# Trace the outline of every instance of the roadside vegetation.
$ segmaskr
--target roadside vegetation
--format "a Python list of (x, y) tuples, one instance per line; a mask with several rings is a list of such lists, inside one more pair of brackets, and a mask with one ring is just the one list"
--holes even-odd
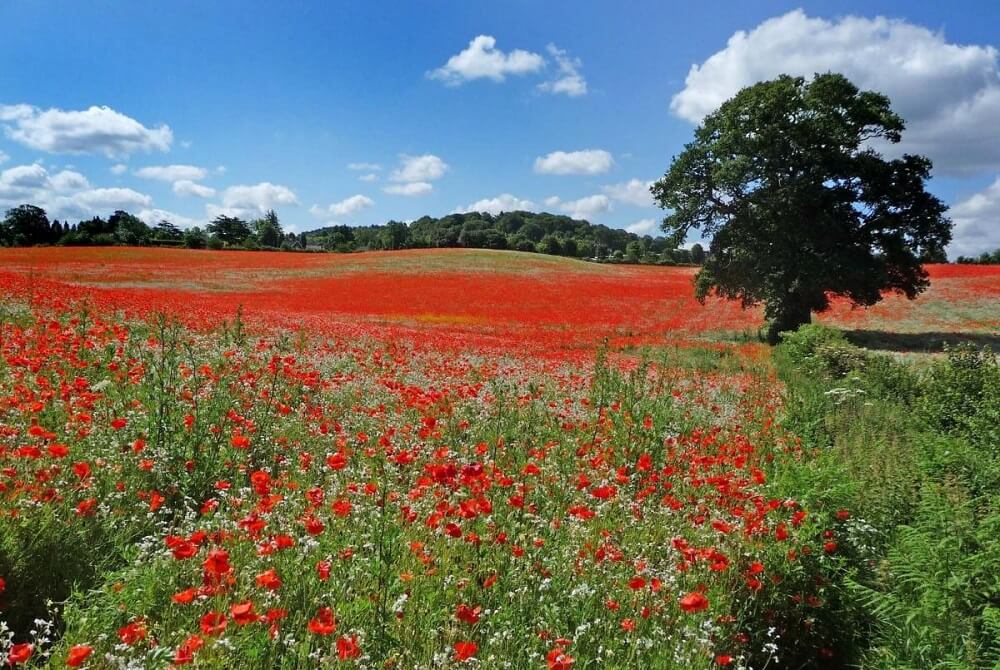
[(970, 344), (946, 347), (942, 355), (901, 361), (889, 355), (873, 353), (850, 344), (838, 330), (810, 324), (786, 336), (774, 354), (780, 377), (786, 384), (785, 427), (800, 437), (808, 457), (782, 473), (776, 484), (812, 501), (850, 510), (851, 562), (836, 586), (838, 603), (831, 621), (850, 661), (870, 669), (934, 668), (993, 669), (1000, 663), (1000, 432), (1000, 366), (993, 351)]

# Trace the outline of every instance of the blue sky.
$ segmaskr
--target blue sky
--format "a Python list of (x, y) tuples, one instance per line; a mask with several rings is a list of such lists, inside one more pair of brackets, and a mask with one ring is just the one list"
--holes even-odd
[(863, 87), (884, 90), (910, 124), (903, 149), (928, 154), (936, 163), (932, 189), (952, 206), (957, 226), (953, 255), (1000, 247), (1000, 2), (681, 3), (649, 2), (344, 2), (54, 2), (11, 0), (0, 4), (0, 127), (0, 206), (35, 200), (56, 216), (75, 218), (122, 208), (191, 225), (224, 211), (250, 216), (273, 205), (288, 228), (302, 231), (329, 223), (368, 224), (469, 208), (496, 210), (517, 207), (566, 213), (641, 232), (652, 231), (662, 213), (645, 198), (646, 183), (661, 176), (703, 115), (742, 86), (784, 72), (842, 71)]

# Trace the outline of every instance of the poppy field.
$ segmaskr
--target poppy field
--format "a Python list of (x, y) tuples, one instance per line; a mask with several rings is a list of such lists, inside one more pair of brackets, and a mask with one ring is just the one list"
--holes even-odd
[[(762, 316), (725, 301), (694, 301), (691, 268), (604, 265), (512, 252), (437, 250), (341, 255), (105, 248), (0, 249), (0, 663), (18, 667), (145, 668), (680, 668), (837, 667), (844, 642), (839, 616), (844, 574), (871, 559), (872, 527), (857, 511), (813, 490), (796, 491), (793, 473), (816, 455), (784, 421), (783, 391), (767, 348), (754, 339)], [(867, 313), (837, 307), (823, 320), (852, 330), (995, 333), (1000, 325), (1000, 273), (995, 266), (931, 266), (932, 289), (915, 303), (891, 297)]]

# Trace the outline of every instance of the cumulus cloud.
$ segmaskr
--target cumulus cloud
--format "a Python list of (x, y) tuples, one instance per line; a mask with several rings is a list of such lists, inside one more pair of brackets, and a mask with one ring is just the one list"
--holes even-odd
[(216, 193), (215, 189), (195, 182), (187, 179), (183, 179), (174, 182), (172, 189), (174, 193), (180, 196), (190, 196), (204, 198), (214, 197)]
[(0, 120), (4, 125), (5, 134), (11, 139), (34, 149), (54, 153), (89, 154), (102, 154), (110, 158), (126, 155), (140, 151), (168, 151), (173, 141), (172, 131), (166, 124), (150, 129), (134, 119), (105, 106), (93, 106), (85, 110), (67, 111), (54, 108), (43, 110), (33, 106), (21, 104), (0, 106)]
[(45, 209), (50, 218), (59, 219), (84, 218), (97, 215), (105, 216), (118, 208), (133, 211), (138, 208), (149, 208), (152, 203), (151, 197), (128, 188), (92, 188), (86, 177), (78, 172), (66, 169), (51, 175), (41, 164), (16, 166), (0, 172), (0, 206), (13, 206), (29, 202)]
[(118, 209), (132, 209), (149, 207), (152, 203), (151, 197), (129, 188), (97, 188), (79, 192), (73, 197), (74, 201), (94, 211), (110, 211)]
[(545, 201), (546, 206), (555, 208), (569, 215), (575, 219), (585, 219), (589, 220), (600, 214), (612, 211), (612, 203), (606, 195), (596, 194), (575, 200), (565, 201), (556, 196), (549, 197)]
[(607, 172), (613, 166), (614, 162), (612, 155), (607, 151), (598, 149), (588, 149), (574, 152), (555, 151), (544, 156), (537, 157), (534, 164), (535, 173), (561, 175), (577, 174), (592, 175)]
[(625, 231), (642, 236), (647, 235), (652, 235), (656, 233), (659, 225), (659, 223), (656, 219), (650, 218), (643, 218), (625, 227)]
[(370, 173), (359, 176), (359, 181), (369, 182), (373, 182), (379, 179), (378, 175), (374, 173)]
[(604, 186), (602, 191), (614, 200), (641, 207), (649, 207), (655, 205), (650, 189), (653, 183), (652, 181), (645, 181), (638, 179), (631, 179), (627, 182)]
[(128, 169), (127, 164), (119, 163), (114, 165), (110, 168), (110, 172), (115, 175), (121, 175), (125, 173)]
[(992, 251), (1000, 247), (1000, 178), (998, 178), (988, 188), (950, 207), (949, 215), (954, 223), (953, 240), (948, 249), (951, 255), (977, 256), (985, 251)]
[(8, 161), (10, 156), (1, 150), (0, 151), (0, 164), (2, 164)]
[(64, 170), (52, 176), (49, 178), (50, 187), (57, 191), (69, 191), (89, 188), (90, 184), (86, 177), (78, 172), (70, 170)]
[(520, 199), (513, 195), (508, 193), (504, 193), (492, 198), (486, 198), (479, 200), (464, 207), (456, 208), (455, 213), (476, 212), (486, 212), (495, 215), (505, 212), (523, 210), (530, 210), (535, 207), (535, 203), (530, 200), (524, 199)]
[(677, 115), (696, 124), (741, 88), (783, 73), (809, 77), (826, 71), (841, 72), (861, 88), (881, 91), (889, 96), (894, 107), (908, 123), (898, 150), (925, 154), (933, 160), (938, 171), (955, 174), (968, 173), (1000, 167), (1000, 68), (997, 49), (991, 46), (961, 45), (947, 42), (943, 34), (902, 20), (848, 16), (834, 21), (809, 17), (800, 9), (765, 21), (750, 31), (738, 31), (729, 38), (726, 46), (702, 63), (691, 66), (683, 89), (672, 98), (671, 109)]
[(236, 216), (254, 216), (263, 213), (280, 205), (298, 205), (298, 199), (294, 192), (286, 186), (278, 185), (268, 182), (262, 182), (255, 185), (238, 185), (227, 188), (222, 195), (222, 208), (209, 204), (210, 211)]
[(546, 63), (541, 55), (527, 51), (518, 49), (506, 53), (496, 48), (496, 38), (486, 35), (480, 35), (471, 40), (467, 48), (448, 59), (444, 66), (427, 73), (429, 78), (443, 81), (447, 85), (456, 86), (468, 81), (483, 78), (502, 83), (508, 75), (521, 75), (539, 71)]
[(390, 174), (390, 180), (398, 182), (424, 182), (436, 180), (443, 176), (445, 172), (449, 170), (450, 166), (437, 156), (432, 154), (427, 154), (416, 156), (400, 154), (400, 166)]
[(170, 165), (166, 166), (150, 166), (144, 167), (136, 171), (135, 175), (142, 178), (152, 179), (161, 181), (172, 182), (185, 180), (194, 181), (199, 181), (205, 178), (208, 172), (205, 168), (191, 165)]
[(379, 171), (383, 168), (380, 164), (374, 163), (359, 162), (355, 163), (349, 163), (347, 167), (351, 170), (358, 171), (364, 171), (368, 172), (375, 171)]
[(182, 228), (187, 228), (198, 225), (204, 225), (203, 221), (184, 216), (170, 211), (157, 208), (147, 208), (139, 211), (136, 216), (149, 225), (154, 226), (162, 220), (167, 220)]
[(0, 183), (11, 189), (27, 189), (44, 188), (48, 186), (49, 178), (47, 170), (40, 164), (25, 165), (17, 166), (4, 170), (0, 175)]
[(309, 212), (318, 218), (325, 218), (329, 216), (350, 216), (374, 205), (374, 201), (370, 198), (360, 194), (356, 194), (338, 202), (333, 203), (325, 208), (314, 205)]
[(47, 199), (51, 193), (62, 193), (90, 188), (90, 184), (84, 175), (72, 170), (64, 170), (52, 175), (41, 165), (37, 164), (16, 166), (3, 171), (0, 175), (0, 199), (7, 200), (22, 199), (26, 200), (35, 199), (41, 201)]
[(574, 98), (587, 94), (587, 82), (579, 71), (582, 66), (582, 61), (578, 58), (571, 58), (565, 50), (560, 49), (553, 44), (548, 44), (547, 49), (548, 53), (555, 59), (558, 69), (555, 78), (537, 85), (539, 90), (553, 94), (564, 94)]
[(384, 192), (391, 195), (414, 196), (420, 196), (428, 194), (433, 190), (433, 186), (429, 183), (425, 182), (408, 182), (410, 183), (392, 184), (383, 188)]

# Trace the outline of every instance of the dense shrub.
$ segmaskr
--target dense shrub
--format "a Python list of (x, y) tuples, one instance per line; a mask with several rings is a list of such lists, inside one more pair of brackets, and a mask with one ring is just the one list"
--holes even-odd
[(817, 374), (836, 379), (845, 377), (850, 371), (863, 367), (868, 357), (863, 350), (849, 343), (839, 330), (816, 324), (807, 324), (795, 331), (783, 333), (782, 338), (784, 352), (797, 367), (808, 373)]

